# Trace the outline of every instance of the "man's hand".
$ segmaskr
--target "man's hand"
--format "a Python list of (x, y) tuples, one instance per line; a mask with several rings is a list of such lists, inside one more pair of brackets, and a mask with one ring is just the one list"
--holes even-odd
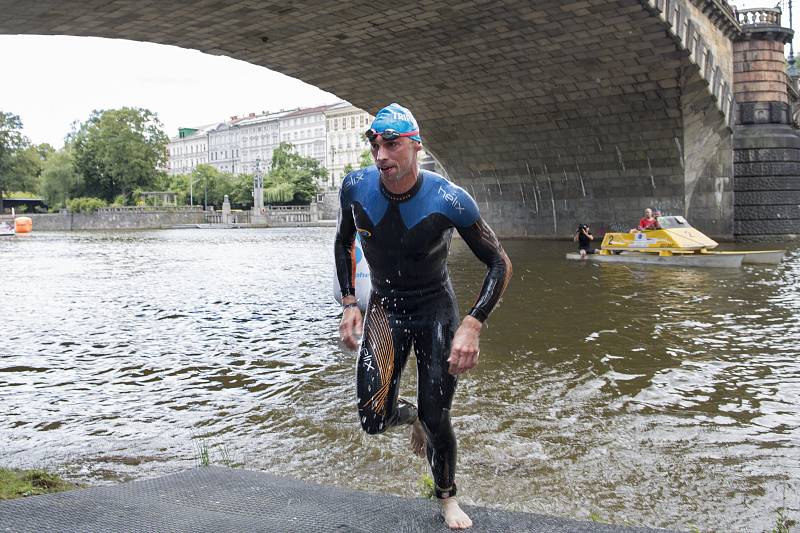
[[(359, 340), (363, 333), (363, 323), (361, 311), (357, 306), (353, 306), (344, 310), (342, 318), (340, 322), (339, 329), (340, 337), (345, 346), (350, 350), (357, 349)], [(355, 297), (350, 296), (342, 300), (342, 304), (355, 303)]]
[(482, 323), (471, 315), (467, 315), (463, 320), (454, 336), (450, 355), (448, 359), (449, 367), (448, 372), (452, 375), (457, 375), (471, 369), (477, 364), (479, 355), (479, 339)]

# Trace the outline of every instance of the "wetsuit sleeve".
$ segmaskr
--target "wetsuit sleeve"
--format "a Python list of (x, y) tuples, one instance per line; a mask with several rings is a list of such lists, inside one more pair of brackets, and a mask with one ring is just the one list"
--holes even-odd
[(338, 216), (337, 229), (334, 245), (334, 256), (337, 278), (341, 289), (342, 297), (355, 294), (355, 234), (356, 228), (351, 209), (350, 202), (346, 200), (344, 186), (340, 195), (340, 208)]
[(509, 259), (491, 228), (478, 216), (477, 220), (469, 226), (456, 226), (457, 230), (472, 251), (488, 268), (478, 299), (468, 314), (482, 322), (485, 321), (501, 297), (507, 286), (512, 274), (512, 266)]

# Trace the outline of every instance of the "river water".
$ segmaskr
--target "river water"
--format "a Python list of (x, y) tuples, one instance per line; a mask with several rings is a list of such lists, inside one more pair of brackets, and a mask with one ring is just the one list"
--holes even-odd
[[(339, 310), (332, 298), (332, 228), (171, 231), (43, 233), (0, 240), (0, 304), (3, 318), (0, 353), (0, 466), (47, 467), (89, 484), (158, 476), (194, 467), (206, 449), (212, 463), (236, 465), (328, 484), (415, 497), (426, 463), (408, 453), (406, 432), (371, 437), (361, 432), (355, 412), (354, 356), (341, 350), (336, 338)], [(780, 506), (795, 518), (800, 512), (800, 248), (793, 246), (779, 267), (744, 266), (741, 270), (697, 269), (569, 262), (563, 259), (572, 242), (505, 241), (515, 276), (483, 334), (480, 366), (460, 379), (452, 416), (459, 440), (458, 483), (463, 502), (582, 519), (592, 516), (612, 522), (708, 531), (758, 531), (773, 528)], [(480, 285), (484, 268), (457, 239), (451, 251), (450, 269), (462, 307), (468, 308)], [(413, 363), (404, 375), (403, 395), (414, 397)]]

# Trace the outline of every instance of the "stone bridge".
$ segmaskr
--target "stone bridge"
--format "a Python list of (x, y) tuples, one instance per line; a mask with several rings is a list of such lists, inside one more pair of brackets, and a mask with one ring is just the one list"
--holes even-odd
[(342, 2), (333, 0), (199, 0), (190, 2), (142, 0), (40, 0), (33, 2), (0, 0), (0, 33), (61, 34), (120, 38), (174, 45), (251, 62), (303, 80), (372, 112), (395, 100), (411, 108), (421, 124), (425, 146), (446, 168), (450, 178), (471, 192), (498, 233), (508, 236), (570, 235), (578, 221), (592, 224), (596, 229), (628, 229), (637, 221), (644, 206), (655, 206), (665, 213), (682, 214), (712, 235), (733, 234), (733, 38), (740, 30), (736, 16), (724, 0), (425, 0), (409, 3)]

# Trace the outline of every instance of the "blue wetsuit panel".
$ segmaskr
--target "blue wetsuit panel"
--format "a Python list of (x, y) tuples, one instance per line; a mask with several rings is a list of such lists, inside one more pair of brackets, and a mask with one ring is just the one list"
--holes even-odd
[(472, 316), (484, 320), (503, 292), (511, 273), (508, 259), (490, 228), (482, 221), (476, 203), (466, 191), (435, 172), (420, 171), (417, 182), (411, 190), (402, 195), (392, 195), (382, 186), (378, 169), (373, 166), (347, 174), (343, 181), (340, 198), (341, 206), (335, 249), (337, 273), (343, 294), (351, 294), (353, 285), (351, 252), (354, 234), (358, 231), (365, 256), (370, 267), (373, 291), (379, 294), (429, 293), (444, 289), (450, 284), (446, 261), (453, 228), (457, 229), (470, 248), (490, 269), (475, 307), (481, 308)]

